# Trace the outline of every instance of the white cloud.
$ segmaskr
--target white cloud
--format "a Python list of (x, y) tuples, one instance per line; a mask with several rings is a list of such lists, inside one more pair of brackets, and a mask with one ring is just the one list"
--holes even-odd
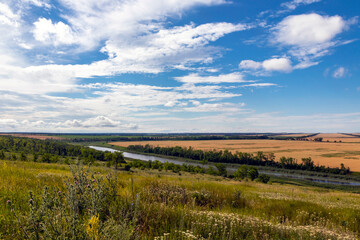
[(353, 20), (349, 21), (345, 21), (341, 16), (324, 16), (314, 13), (309, 14), (305, 14), (288, 16), (280, 22), (277, 26), (272, 29), (273, 33), (271, 41), (275, 44), (279, 44), (290, 47), (288, 53), (294, 57), (300, 62), (294, 68), (300, 69), (312, 66), (318, 64), (317, 58), (321, 57), (329, 53), (329, 49), (340, 44), (346, 44), (346, 42), (341, 42), (335, 39), (336, 36), (348, 28), (349, 24), (353, 24)]
[(251, 60), (244, 60), (240, 62), (239, 67), (241, 69), (248, 69), (257, 70), (261, 68), (262, 67), (262, 63)]
[(182, 109), (182, 111), (195, 112), (238, 112), (246, 104), (242, 103), (237, 104), (229, 103), (202, 103), (204, 104), (199, 104), (192, 107), (187, 107)]
[(239, 67), (241, 69), (253, 70), (253, 71), (257, 70), (261, 70), (269, 72), (273, 71), (286, 72), (290, 72), (292, 71), (292, 67), (291, 62), (288, 58), (283, 57), (281, 58), (274, 58), (268, 59), (262, 62), (258, 62), (251, 60), (244, 60), (240, 62)]
[(43, 8), (50, 9), (51, 7), (50, 2), (49, 4), (49, 0), (22, 0), (26, 3), (31, 4), (38, 7)]
[(163, 71), (164, 67), (168, 66), (175, 67), (181, 65), (200, 62), (205, 63), (212, 61), (212, 54), (219, 51), (217, 49), (205, 46), (210, 42), (215, 41), (226, 34), (247, 29), (247, 26), (241, 24), (221, 23), (213, 23), (196, 26), (194, 24), (179, 27), (175, 27), (171, 29), (162, 29), (154, 33), (139, 37), (134, 39), (130, 38), (125, 41), (120, 41), (108, 40), (102, 51), (110, 56), (110, 61), (115, 64), (120, 66), (129, 66), (130, 69), (142, 69), (148, 71), (147, 69), (153, 69), (153, 71)]
[(14, 27), (17, 27), (18, 23), (19, 19), (20, 21), (20, 16), (12, 11), (12, 10), (9, 6), (4, 3), (0, 3), (0, 25), (2, 24)]
[(277, 86), (277, 84), (271, 83), (255, 83), (251, 84), (244, 85), (241, 87), (264, 87)]
[(347, 71), (344, 67), (340, 67), (338, 68), (334, 71), (332, 76), (335, 78), (341, 78), (345, 77), (345, 76), (347, 72)]
[(281, 21), (275, 28), (275, 33), (276, 41), (280, 43), (288, 45), (301, 46), (307, 46), (316, 44), (320, 44), (328, 42), (333, 39), (336, 35), (340, 33), (344, 30), (346, 26), (346, 22), (339, 16), (322, 16), (316, 13), (307, 14), (297, 15), (290, 16)]
[(171, 0), (173, 1), (161, 0), (152, 1), (146, 0), (124, 1), (102, 0), (59, 0), (60, 3), (71, 11), (71, 14), (64, 14), (63, 16), (69, 24), (72, 29), (76, 29), (77, 35), (77, 40), (83, 50), (95, 49), (100, 43), (107, 40), (114, 41), (121, 41), (130, 37), (140, 36), (146, 34), (162, 27), (161, 21), (168, 17), (175, 16), (179, 16), (184, 11), (190, 8), (198, 6), (209, 6), (227, 3), (223, 0)]
[(264, 61), (262, 64), (263, 68), (267, 71), (273, 71), (290, 72), (292, 69), (291, 62), (289, 59), (285, 58), (272, 58), (274, 59), (269, 59)]
[(240, 73), (221, 74), (217, 76), (201, 76), (197, 73), (193, 73), (186, 76), (180, 77), (175, 77), (175, 80), (185, 83), (215, 83), (213, 84), (222, 83), (238, 83), (247, 82), (249, 81), (242, 79), (244, 78), (242, 74)]
[(302, 5), (306, 5), (322, 1), (320, 0), (291, 0), (293, 1), (283, 3), (280, 5), (291, 10), (293, 10), (297, 8), (298, 6)]
[(34, 24), (35, 27), (33, 31), (34, 35), (34, 38), (39, 41), (46, 44), (54, 44), (55, 46), (63, 44), (72, 44), (76, 43), (76, 37), (74, 33), (70, 27), (62, 22), (52, 23), (52, 19), (39, 18)]
[[(130, 38), (126, 44), (119, 46), (118, 43), (107, 43), (103, 50), (110, 55), (109, 59), (81, 65), (43, 65), (28, 67), (15, 67), (12, 65), (0, 65), (3, 75), (3, 81), (0, 81), (0, 90), (5, 90), (30, 93), (42, 93), (59, 92), (76, 91), (76, 83), (78, 78), (89, 78), (97, 76), (107, 76), (130, 72), (145, 73), (158, 73), (166, 70), (166, 67), (176, 66), (180, 63), (185, 63), (206, 62), (212, 59), (211, 56), (215, 49), (204, 45), (216, 40), (227, 33), (244, 29), (244, 25), (236, 25), (228, 23), (215, 23), (196, 26), (192, 25), (159, 31), (153, 34), (147, 35), (131, 42)], [(58, 30), (59, 23), (54, 25), (50, 20), (43, 19), (39, 22), (46, 24), (44, 30), (39, 32), (38, 39), (44, 41), (71, 42), (73, 38), (66, 38), (68, 31)], [(224, 80), (231, 81), (240, 80), (241, 75), (224, 76)], [(47, 27), (53, 30), (49, 32)]]

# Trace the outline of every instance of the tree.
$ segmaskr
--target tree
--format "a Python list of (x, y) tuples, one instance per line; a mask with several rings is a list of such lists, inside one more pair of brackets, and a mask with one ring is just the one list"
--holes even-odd
[(252, 181), (258, 177), (259, 175), (258, 170), (254, 167), (249, 167), (249, 171), (248, 171), (247, 175)]
[(1, 150), (0, 153), (0, 159), (4, 160), (5, 159), (5, 155), (4, 150)]
[(302, 162), (305, 167), (310, 170), (313, 168), (314, 164), (314, 163), (311, 158), (312, 157), (307, 157), (309, 158), (302, 158)]
[(215, 166), (216, 167), (218, 171), (218, 175), (221, 176), (226, 176), (227, 174), (226, 165), (222, 163), (216, 163)]
[(22, 161), (26, 161), (27, 159), (27, 158), (24, 152), (21, 152), (20, 157), (21, 162)]
[(246, 165), (242, 165), (241, 167), (237, 169), (238, 170), (234, 173), (234, 177), (237, 179), (244, 179), (246, 176), (247, 178), (248, 168)]
[(37, 153), (34, 153), (33, 156), (33, 161), (36, 162), (37, 162), (38, 158), (38, 157)]
[(124, 159), (123, 154), (120, 152), (114, 152), (112, 155), (112, 161), (115, 166), (115, 170), (116, 169), (118, 168), (118, 164), (122, 163), (126, 163)]
[(42, 162), (50, 163), (51, 161), (51, 156), (50, 155), (46, 153), (46, 155), (45, 153), (42, 157)]

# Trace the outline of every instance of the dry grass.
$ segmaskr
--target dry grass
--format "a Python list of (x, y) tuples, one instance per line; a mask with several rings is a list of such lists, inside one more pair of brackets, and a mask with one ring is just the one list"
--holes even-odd
[(209, 140), (205, 141), (152, 141), (130, 142), (114, 142), (113, 145), (126, 147), (129, 145), (142, 145), (149, 144), (153, 146), (168, 147), (176, 146), (187, 147), (191, 146), (196, 149), (207, 150), (224, 150), (226, 149), (232, 152), (244, 152), (255, 153), (259, 151), (276, 153), (275, 154), (278, 159), (283, 156), (296, 158), (300, 160), (305, 157), (311, 157), (317, 165), (318, 164), (333, 167), (339, 167), (340, 163), (344, 163), (346, 167), (350, 167), (351, 171), (360, 171), (360, 143), (348, 143), (344, 142), (340, 143), (328, 142), (300, 141), (270, 140)]

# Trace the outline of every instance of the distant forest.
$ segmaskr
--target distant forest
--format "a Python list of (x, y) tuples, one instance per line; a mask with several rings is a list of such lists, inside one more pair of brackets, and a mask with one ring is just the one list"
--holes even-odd
[(77, 142), (91, 142), (104, 141), (108, 142), (123, 141), (153, 141), (172, 140), (176, 141), (195, 140), (234, 140), (238, 139), (242, 140), (247, 139), (263, 139), (286, 140), (302, 140), (316, 135), (318, 134), (310, 134), (297, 137), (291, 136), (274, 133), (242, 133), (220, 133), (216, 134), (212, 133), (204, 134), (182, 134), (126, 134), (122, 135), (110, 134), (79, 134), (73, 135), (69, 134), (63, 135), (53, 135), (56, 136), (63, 137), (64, 141)]

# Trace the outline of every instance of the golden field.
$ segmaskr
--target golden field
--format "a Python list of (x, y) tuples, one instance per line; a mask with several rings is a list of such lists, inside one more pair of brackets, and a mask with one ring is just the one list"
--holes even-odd
[(342, 142), (350, 142), (348, 143), (355, 142), (359, 142), (360, 144), (360, 137), (356, 137), (354, 136), (337, 133), (327, 133), (325, 134), (321, 133), (309, 138), (311, 140), (319, 137), (323, 138), (323, 141), (327, 141), (332, 142), (336, 141), (337, 142), (341, 141)]
[(226, 149), (232, 152), (242, 152), (255, 153), (259, 151), (262, 151), (266, 153), (270, 152), (274, 153), (277, 159), (283, 156), (296, 158), (300, 161), (303, 157), (311, 157), (316, 164), (334, 167), (339, 167), (342, 162), (353, 171), (360, 171), (360, 138), (354, 138), (354, 142), (325, 142), (303, 141), (277, 140), (212, 140), (190, 141), (150, 141), (128, 142), (114, 142), (109, 144), (117, 146), (127, 147), (129, 145), (143, 145), (148, 144), (153, 146), (166, 147), (171, 147), (175, 146), (188, 147), (190, 146), (196, 149), (207, 150), (224, 150)]

